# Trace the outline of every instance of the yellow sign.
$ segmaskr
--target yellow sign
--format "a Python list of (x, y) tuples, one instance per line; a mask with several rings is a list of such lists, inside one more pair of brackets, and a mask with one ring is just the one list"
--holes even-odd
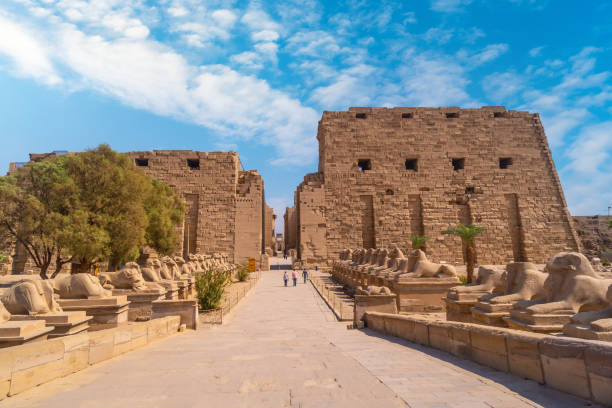
[(255, 272), (256, 270), (256, 260), (254, 258), (250, 258), (249, 261), (248, 266), (249, 272)]

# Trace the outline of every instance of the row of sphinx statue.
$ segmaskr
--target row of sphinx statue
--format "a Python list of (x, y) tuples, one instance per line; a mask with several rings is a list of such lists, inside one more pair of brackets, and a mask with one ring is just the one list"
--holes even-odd
[(165, 291), (176, 282), (193, 283), (196, 275), (210, 269), (231, 272), (235, 270), (235, 265), (230, 263), (227, 256), (220, 254), (209, 255), (191, 254), (187, 262), (181, 257), (164, 256), (160, 258), (150, 257), (141, 265), (135, 262), (129, 262), (118, 271), (101, 273), (96, 276), (84, 273), (73, 274), (61, 273), (56, 278), (44, 280), (37, 275), (17, 275), (0, 277), (0, 323), (8, 320), (11, 314), (39, 315), (54, 312), (62, 312), (57, 299), (85, 299), (110, 297), (114, 289), (123, 289), (139, 292), (153, 289)]
[[(569, 335), (597, 339), (612, 340), (612, 279), (606, 279), (598, 275), (587, 258), (579, 252), (560, 252), (552, 257), (543, 267), (529, 262), (510, 262), (505, 266), (479, 267), (475, 284), (451, 286), (443, 300), (447, 303), (447, 319), (499, 326), (544, 333), (564, 333)], [(414, 281), (424, 278), (457, 279), (455, 268), (450, 265), (430, 262), (422, 251), (414, 250), (406, 258), (398, 248), (390, 249), (347, 249), (341, 252), (339, 260), (333, 263), (333, 274), (345, 285), (361, 288), (376, 285), (388, 286), (395, 291), (397, 282), (407, 279)], [(424, 279), (424, 285), (429, 283), (433, 279)]]
[(444, 278), (458, 281), (456, 269), (452, 265), (430, 262), (423, 250), (415, 249), (407, 257), (397, 246), (392, 249), (346, 249), (340, 253), (340, 260), (334, 263), (333, 269), (348, 273), (353, 271), (369, 275), (368, 279), (373, 279), (381, 284), (402, 278)]

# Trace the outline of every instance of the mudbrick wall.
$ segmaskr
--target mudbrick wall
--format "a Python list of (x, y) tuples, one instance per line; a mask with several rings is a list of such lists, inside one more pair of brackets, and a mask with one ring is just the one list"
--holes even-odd
[(319, 154), (319, 173), (309, 174), (296, 190), (295, 203), (297, 213), (298, 247), (302, 260), (311, 261), (335, 258), (343, 248), (386, 247), (396, 244), (406, 250), (410, 247), (408, 234), (428, 235), (427, 252), (436, 261), (462, 263), (462, 248), (459, 238), (439, 233), (458, 221), (486, 226), (487, 230), (476, 239), (478, 262), (499, 264), (514, 260), (525, 260), (542, 263), (559, 251), (579, 249), (580, 245), (570, 217), (539, 115), (526, 112), (508, 111), (503, 107), (484, 107), (480, 109), (447, 108), (353, 108), (343, 112), (324, 112), (318, 128)]

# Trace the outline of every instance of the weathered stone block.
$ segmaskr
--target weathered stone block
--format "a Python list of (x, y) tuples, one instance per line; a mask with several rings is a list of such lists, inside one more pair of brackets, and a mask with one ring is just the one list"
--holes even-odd
[(585, 343), (565, 338), (560, 338), (549, 336), (540, 341), (539, 348), (542, 361), (542, 367), (546, 384), (559, 390), (583, 397), (587, 399), (591, 397), (589, 389), (588, 379), (584, 357), (585, 347)]

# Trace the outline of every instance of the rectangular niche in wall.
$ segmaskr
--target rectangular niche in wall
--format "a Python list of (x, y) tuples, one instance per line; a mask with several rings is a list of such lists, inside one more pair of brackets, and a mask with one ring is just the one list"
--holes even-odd
[(184, 257), (197, 252), (197, 237), (198, 223), (199, 201), (199, 194), (185, 194), (185, 206), (184, 234), (183, 253)]
[(374, 220), (373, 197), (370, 195), (361, 195), (360, 198), (362, 205), (362, 230), (363, 248), (375, 248), (375, 227)]

